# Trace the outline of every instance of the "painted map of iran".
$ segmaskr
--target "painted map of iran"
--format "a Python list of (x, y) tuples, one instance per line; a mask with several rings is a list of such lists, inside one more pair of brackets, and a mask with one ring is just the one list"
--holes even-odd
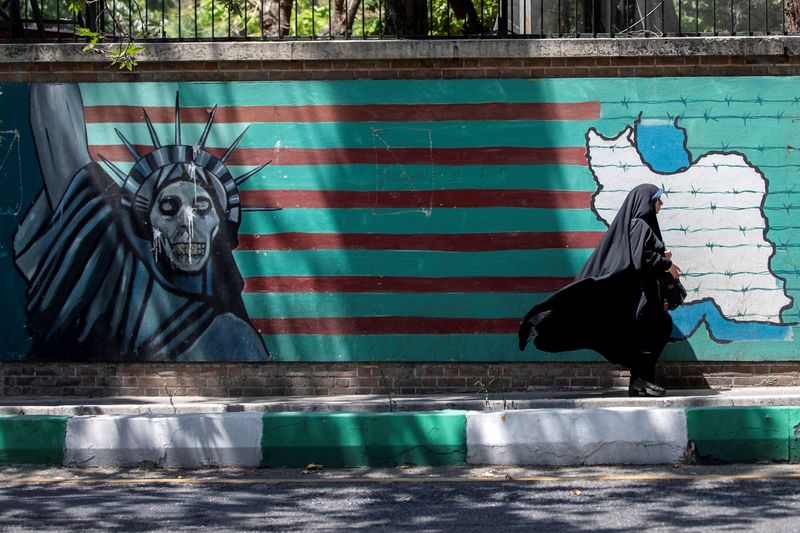
[[(707, 324), (712, 337), (722, 341), (756, 339), (785, 340), (792, 338), (791, 327), (757, 327), (782, 325), (781, 312), (792, 305), (792, 299), (785, 294), (785, 282), (770, 271), (770, 262), (776, 248), (765, 238), (766, 220), (762, 208), (766, 192), (766, 180), (760, 172), (740, 153), (708, 153), (691, 162), (682, 142), (683, 165), (665, 173), (662, 162), (653, 163), (659, 156), (644, 157), (636, 142), (637, 128), (627, 126), (617, 137), (605, 138), (592, 128), (586, 134), (589, 165), (599, 187), (593, 201), (593, 210), (607, 225), (613, 219), (628, 192), (639, 183), (651, 183), (663, 186), (666, 193), (664, 207), (659, 215), (659, 222), (666, 245), (683, 271), (682, 281), (688, 293), (686, 304), (672, 314), (676, 324), (687, 337), (703, 322)], [(667, 141), (661, 150), (675, 150)], [(685, 131), (669, 124), (668, 127), (685, 135)]]

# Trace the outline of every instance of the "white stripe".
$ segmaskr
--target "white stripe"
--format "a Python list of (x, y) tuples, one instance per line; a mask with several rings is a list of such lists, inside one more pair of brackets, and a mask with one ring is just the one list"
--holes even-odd
[(227, 413), (223, 414), (193, 414), (166, 416), (150, 415), (118, 416), (82, 416), (70, 418), (67, 423), (64, 464), (69, 465), (108, 467), (113, 466), (136, 466), (146, 462), (163, 467), (236, 466), (250, 467), (261, 465), (262, 414), (258, 413)]
[(688, 443), (688, 436), (685, 412), (681, 409), (610, 408), (606, 409), (540, 409), (505, 411), (489, 413), (467, 412), (467, 462), (472, 464), (525, 465), (639, 464), (679, 463), (684, 461)]

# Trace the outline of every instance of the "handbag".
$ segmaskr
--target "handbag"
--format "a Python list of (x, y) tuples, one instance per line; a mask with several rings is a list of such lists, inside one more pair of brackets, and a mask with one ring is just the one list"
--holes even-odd
[(674, 278), (667, 270), (665, 272), (658, 274), (656, 279), (658, 286), (659, 300), (663, 305), (665, 310), (673, 310), (682, 305), (687, 295), (686, 291), (679, 279)]

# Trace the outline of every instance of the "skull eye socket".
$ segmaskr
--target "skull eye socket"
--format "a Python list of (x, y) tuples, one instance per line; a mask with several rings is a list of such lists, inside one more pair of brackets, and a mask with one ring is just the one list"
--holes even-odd
[(210, 211), (211, 207), (211, 201), (207, 198), (199, 197), (195, 199), (193, 207), (194, 212), (201, 216), (206, 215)]
[(178, 212), (180, 208), (181, 202), (179, 198), (175, 196), (168, 196), (161, 199), (159, 203), (159, 210), (162, 215), (170, 217), (175, 216)]

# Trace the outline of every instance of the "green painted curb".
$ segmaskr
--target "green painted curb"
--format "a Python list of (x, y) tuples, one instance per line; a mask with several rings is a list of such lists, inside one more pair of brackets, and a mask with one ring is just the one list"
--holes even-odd
[(793, 453), (797, 457), (797, 445), (794, 441), (794, 433), (790, 431), (790, 418), (800, 422), (800, 409), (789, 407), (709, 407), (686, 409), (688, 436), (690, 441), (694, 443), (699, 458), (729, 461), (748, 461), (759, 460), (790, 461), (790, 432), (792, 437)]
[(332, 467), (369, 466), (393, 466), (408, 464), (432, 466), (464, 464), (466, 460), (466, 416), (464, 411), (441, 411), (418, 413), (266, 413), (263, 418), (262, 451), (262, 467), (303, 467), (311, 463)]
[(794, 407), (789, 408), (788, 421), (789, 451), (789, 462), (796, 463), (800, 462), (800, 408)]
[(0, 465), (59, 465), (63, 464), (67, 416), (34, 416), (12, 415), (10, 416), (0, 416)]

